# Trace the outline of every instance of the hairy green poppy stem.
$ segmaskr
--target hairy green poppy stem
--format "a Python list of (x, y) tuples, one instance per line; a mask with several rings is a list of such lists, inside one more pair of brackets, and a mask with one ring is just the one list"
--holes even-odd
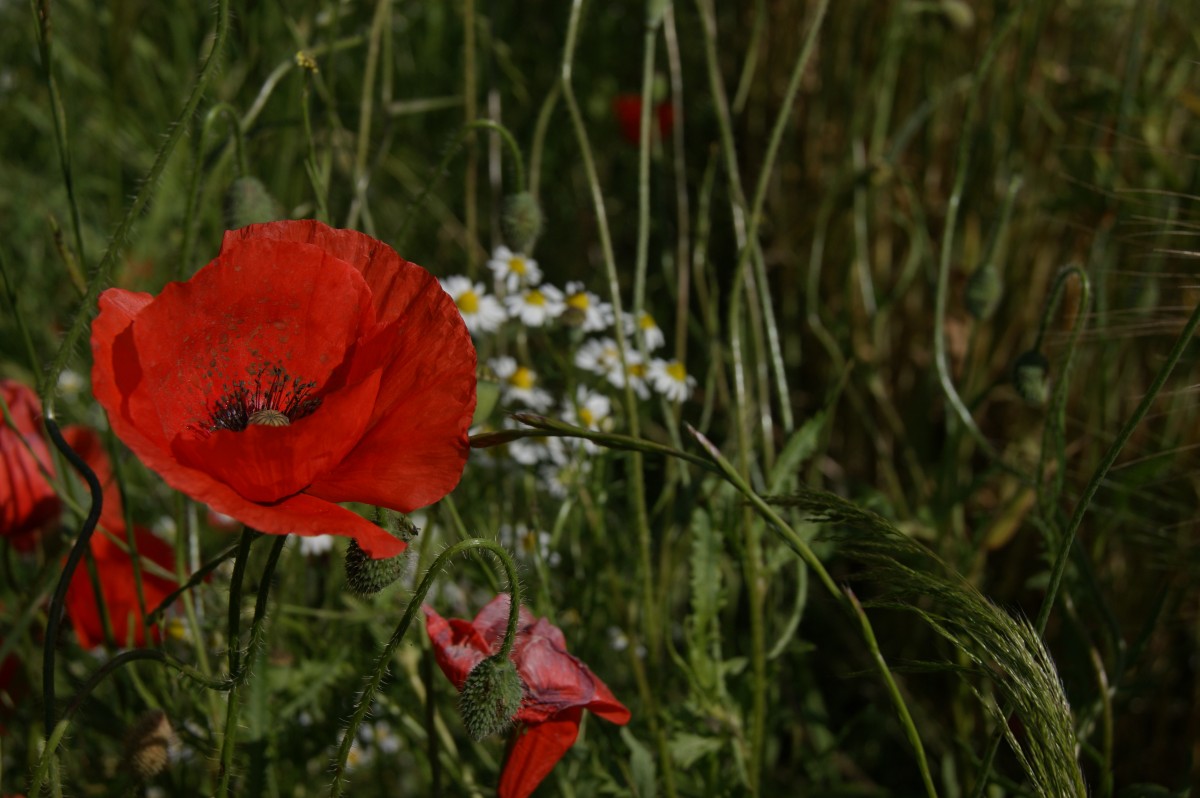
[(47, 413), (45, 420), (45, 425), (52, 443), (81, 475), (87, 484), (91, 495), (91, 506), (65, 564), (49, 605), (43, 659), (44, 733), (50, 734), (55, 725), (55, 653), (63, 612), (65, 596), (74, 572), (88, 547), (100, 517), (103, 501), (102, 488), (96, 475), (81, 457), (65, 441), (55, 420)]
[(516, 637), (521, 601), (521, 588), (516, 566), (507, 550), (496, 541), (474, 538), (459, 542), (438, 555), (415, 590), (395, 631), (384, 647), (369, 680), (361, 693), (342, 737), (333, 767), (334, 778), (330, 788), (330, 798), (337, 798), (343, 792), (347, 760), (359, 727), (372, 706), (376, 694), (383, 684), (393, 653), (403, 638), (434, 581), (455, 556), (469, 551), (482, 549), (494, 554), (504, 571), (509, 584), (510, 606), (505, 638), (498, 655), (507, 658), (511, 652)]
[(229, 29), (229, 0), (218, 0), (216, 28), (211, 49), (200, 70), (188, 98), (175, 123), (170, 126), (149, 170), (139, 185), (138, 191), (110, 240), (101, 261), (91, 275), (80, 309), (63, 339), (49, 369), (46, 373), (40, 391), (46, 418), (53, 419), (57, 380), (77, 346), (96, 305), (101, 289), (111, 283), (111, 271), (133, 224), (147, 204), (171, 155), (187, 128), (186, 122), (194, 115), (223, 52)]

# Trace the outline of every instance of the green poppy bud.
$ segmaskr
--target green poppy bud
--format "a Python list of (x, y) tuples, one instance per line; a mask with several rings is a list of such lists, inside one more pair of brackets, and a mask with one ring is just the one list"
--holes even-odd
[(542, 231), (543, 215), (540, 206), (531, 193), (525, 191), (505, 197), (502, 219), (503, 229), (505, 239), (514, 252), (530, 253)]
[(474, 740), (479, 741), (493, 734), (503, 732), (511, 725), (513, 717), (519, 709), (524, 693), (524, 685), (512, 660), (494, 655), (481, 661), (469, 673), (460, 694), (459, 705), (465, 728)]
[[(407, 550), (392, 558), (374, 559), (363, 550), (355, 540), (351, 540), (345, 556), (346, 589), (353, 595), (364, 598), (372, 596), (394, 583), (404, 571), (407, 561)], [(389, 530), (394, 536), (407, 542), (420, 532), (407, 516), (400, 516), (397, 521), (396, 531)]]
[(1003, 294), (1003, 286), (998, 271), (991, 262), (987, 262), (975, 269), (968, 279), (965, 291), (965, 301), (966, 307), (971, 316), (977, 320), (987, 320), (992, 316)]
[(142, 715), (127, 732), (124, 743), (125, 751), (124, 757), (130, 769), (139, 780), (147, 781), (161, 774), (168, 764), (170, 749), (176, 745), (176, 737), (167, 715), (161, 710), (150, 710)]
[(1028, 350), (1020, 355), (1014, 363), (1012, 380), (1017, 393), (1028, 403), (1035, 406), (1043, 406), (1047, 402), (1050, 392), (1050, 383), (1048, 375), (1049, 363), (1045, 356), (1038, 350)]
[(225, 208), (227, 229), (234, 230), (252, 224), (279, 220), (283, 215), (278, 203), (270, 194), (265, 186), (259, 179), (252, 177), (242, 177), (233, 181), (225, 195)]

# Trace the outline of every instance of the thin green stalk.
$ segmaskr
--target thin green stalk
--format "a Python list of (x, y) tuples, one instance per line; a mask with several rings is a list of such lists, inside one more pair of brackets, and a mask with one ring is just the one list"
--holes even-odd
[(27, 355), (31, 372), (36, 374), (41, 372), (42, 366), (28, 326), (18, 307), (18, 301), (13, 282), (8, 272), (6, 263), (2, 252), (0, 252), (0, 278), (4, 283), (4, 295), (12, 318), (15, 322)]
[(111, 272), (135, 220), (140, 217), (175, 147), (187, 128), (186, 122), (194, 115), (223, 52), (229, 29), (229, 0), (218, 0), (217, 18), (212, 47), (200, 70), (189, 96), (178, 118), (171, 126), (133, 200), (110, 240), (102, 259), (92, 274), (81, 307), (60, 345), (39, 391), (47, 420), (54, 417), (56, 387), (58, 378), (77, 346), (90, 318), (102, 288), (111, 283)]
[(312, 85), (315, 79), (316, 63), (306, 54), (297, 54), (297, 60), (303, 59), (305, 70), (301, 101), (303, 126), (308, 147), (308, 155), (305, 165), (314, 194), (317, 210), (316, 215), (318, 220), (328, 223), (330, 219), (328, 207), (328, 187), (318, 159), (311, 117), (311, 99)]
[[(645, 287), (647, 272), (650, 224), (650, 161), (652, 141), (653, 95), (655, 53), (657, 38), (657, 24), (648, 20), (644, 28), (640, 117), (639, 124), (638, 192), (634, 287), (632, 309), (636, 339), (641, 353), (645, 356), (645, 341), (641, 329), (640, 320), (645, 309)], [(649, 0), (652, 6), (655, 0)]]
[[(1106, 452), (1083, 491), (1059, 544), (1046, 593), (1035, 622), (1035, 629), (1043, 636), (1057, 598), (1076, 533), (1094, 497), (1120, 453), (1144, 418), (1190, 341), (1200, 321), (1200, 303), (1192, 313), (1147, 391)], [(984, 757), (980, 775), (973, 794), (977, 798), (981, 798), (989, 781), (991, 767), (1003, 736), (1003, 729), (993, 733)]]
[(540, 197), (540, 178), (542, 155), (545, 148), (545, 141), (553, 111), (561, 94), (561, 84), (557, 81), (548, 92), (539, 111), (530, 150), (530, 166), (529, 189), (535, 198)]
[(368, 209), (367, 188), (369, 184), (368, 161), (372, 122), (375, 100), (375, 84), (379, 63), (385, 23), (389, 17), (390, 0), (377, 0), (369, 36), (366, 62), (362, 76), (362, 86), (353, 173), (353, 187), (356, 197), (345, 226), (352, 228), (356, 226), (358, 214), (362, 214), (367, 234), (374, 235), (373, 223)]
[(854, 593), (848, 587), (844, 593), (859, 622), (863, 637), (885, 683), (893, 704), (899, 714), (905, 733), (917, 756), (919, 768), (926, 793), (931, 798), (936, 798), (937, 794), (923, 749), (923, 745), (916, 730), (914, 722), (887, 663), (880, 649), (872, 627), (864, 609)]
[(373, 705), (375, 697), (385, 678), (394, 652), (406, 633), (432, 584), (452, 559), (462, 553), (474, 550), (485, 550), (493, 554), (503, 569), (509, 584), (510, 600), (509, 617), (504, 640), (498, 656), (506, 659), (510, 654), (516, 637), (522, 593), (516, 566), (506, 549), (496, 541), (474, 538), (455, 544), (438, 555), (413, 593), (398, 625), (379, 656), (376, 666), (359, 696), (352, 714), (341, 740), (333, 765), (334, 778), (330, 788), (330, 798), (337, 798), (343, 794), (346, 762), (360, 725)]
[[(463, 64), (464, 128), (471, 131), (477, 117), (476, 56), (476, 23), (475, 0), (463, 0), (463, 27), (464, 31)], [(478, 240), (478, 217), (477, 200), (478, 178), (478, 153), (473, 140), (468, 144), (467, 161), (464, 178), (464, 218), (467, 241), (471, 243), (467, 248), (467, 263), (468, 277), (474, 281), (478, 265), (476, 247)]]
[(211, 573), (225, 561), (236, 555), (240, 547), (240, 542), (232, 544), (209, 560), (192, 574), (188, 581), (164, 598), (147, 616), (148, 622), (153, 623), (177, 600), (188, 591), (203, 583)]
[(50, 771), (56, 758), (54, 754), (70, 724), (65, 718), (51, 730), (48, 729), (49, 735), (46, 741), (44, 749), (32, 776), (28, 793), (34, 796), (40, 796), (42, 784)]
[(955, 179), (948, 203), (938, 265), (934, 323), (935, 361), (940, 385), (947, 401), (978, 446), (993, 460), (999, 460), (998, 453), (979, 428), (955, 388), (950, 370), (946, 345), (945, 320), (955, 233), (969, 166), (972, 135), (972, 123), (985, 80), (998, 53), (1000, 45), (1014, 28), (1023, 7), (1024, 2), (1010, 11), (997, 32), (991, 39), (975, 74), (964, 114), (964, 120), (955, 161)]
[[(582, 0), (572, 0), (560, 74), (560, 83), (582, 157), (593, 206), (608, 279), (610, 298), (616, 320), (623, 318), (619, 280), (604, 200), (585, 124), (572, 85), (572, 71), (582, 9)], [(650, 532), (646, 506), (644, 469), (641, 454), (635, 451), (630, 456), (630, 500), (635, 517), (635, 527), (642, 564), (641, 584), (642, 612), (654, 612), (653, 572), (648, 559)], [(641, 438), (639, 411), (631, 380), (625, 379), (624, 404), (632, 438)], [(649, 711), (650, 723), (660, 752), (665, 752), (664, 735), (657, 717), (657, 701), (652, 691), (643, 691), (642, 697)], [(673, 798), (675, 794), (673, 763), (669, 756), (660, 756), (660, 766), (666, 793)], [(619, 366), (627, 376), (629, 359), (624, 336), (617, 335)]]
[[(667, 53), (671, 90), (671, 104), (674, 118), (672, 152), (676, 207), (676, 244), (675, 265), (677, 282), (676, 301), (675, 356), (680, 363), (687, 363), (687, 326), (690, 315), (690, 213), (685, 154), (682, 64), (675, 24), (673, 4), (666, 4), (662, 24)], [(677, 409), (672, 429), (678, 428), (679, 414)]]
[(205, 116), (198, 143), (201, 153), (208, 134), (219, 119), (224, 118), (228, 126), (234, 142), (237, 169), (239, 177), (245, 177), (248, 173), (248, 166), (245, 153), (244, 138), (244, 133), (241, 120), (235, 108), (227, 102), (219, 102), (212, 107)]
[[(251, 547), (260, 533), (245, 527), (240, 538), (231, 578), (227, 625), (228, 670), (233, 679), (240, 673), (241, 665), (240, 628), (242, 587)], [(220, 754), (217, 795), (223, 797), (228, 795), (239, 706), (239, 690), (234, 686), (228, 692), (224, 732)]]
[(75, 189), (69, 145), (66, 117), (61, 95), (53, 73), (50, 10), (51, 0), (31, 0), (30, 4), (37, 23), (39, 57), (41, 61), (43, 78), (50, 96), (51, 115), (54, 126), (56, 147), (72, 222), (72, 229), (78, 261), (86, 266), (87, 260), (83, 242), (81, 216)]

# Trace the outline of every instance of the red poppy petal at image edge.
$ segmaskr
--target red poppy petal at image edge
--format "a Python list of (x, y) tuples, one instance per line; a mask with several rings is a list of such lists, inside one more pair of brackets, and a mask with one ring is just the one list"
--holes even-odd
[(0, 391), (16, 428), (12, 428), (0, 417), (0, 533), (18, 550), (25, 551), (34, 548), (38, 532), (54, 520), (60, 509), (60, 501), (42, 472), (54, 473), (48, 447), (41, 433), (41, 407), (35, 392), (30, 388), (16, 381), (5, 379), (0, 381)]
[(548, 720), (522, 728), (503, 765), (496, 798), (525, 798), (530, 795), (552, 770), (577, 739), (583, 708), (575, 707), (567, 709)]
[[(235, 485), (236, 469), (208, 467), (197, 451), (181, 459), (179, 446), (171, 447), (188, 420), (179, 414), (186, 399), (174, 398), (169, 390), (149, 391), (141, 383), (152, 380), (190, 395), (193, 408), (199, 400), (212, 402), (218, 389), (203, 383), (210, 349), (193, 319), (164, 335), (176, 337), (176, 350), (186, 355), (196, 348), (191, 373), (178, 372), (169, 386), (161, 379), (165, 352), (148, 352), (145, 364), (139, 346), (149, 347), (149, 333), (137, 331), (143, 314), (154, 318), (151, 296), (110, 290), (101, 297), (101, 315), (93, 325), (94, 389), (121, 439), (169, 484), (218, 510), (266, 533), (333, 534), (353, 537), (374, 557), (394, 556), (404, 544), (335, 502), (362, 501), (406, 512), (438, 500), (457, 484), (468, 452), (467, 431), (474, 409), (475, 351), (457, 309), (432, 276), (373, 238), (309, 221), (257, 225), (227, 234), (219, 257), (189, 282), (197, 283), (206, 272), (242, 264), (242, 274), (225, 294), (247, 293), (244, 283), (251, 278), (265, 288), (250, 299), (270, 304), (277, 294), (292, 294), (301, 319), (278, 313), (291, 344), (281, 345), (265, 330), (266, 357), (256, 339), (254, 352), (222, 340), (221, 356), (244, 367), (250, 356), (278, 360), (291, 375), (318, 382), (313, 395), (326, 401), (292, 427), (273, 430), (284, 450), (287, 436), (317, 431), (311, 445), (259, 460), (259, 475)], [(273, 500), (263, 469), (279, 471), (302, 453), (322, 462), (297, 464), (296, 493)], [(371, 398), (350, 403), (335, 417), (330, 411), (337, 391), (366, 390), (368, 380), (379, 380)], [(302, 296), (305, 272), (327, 280), (332, 271), (339, 275), (337, 285)], [(229, 304), (223, 296), (202, 297), (215, 317)], [(269, 442), (272, 432), (254, 432), (255, 436)], [(337, 296), (349, 286), (353, 297)]]

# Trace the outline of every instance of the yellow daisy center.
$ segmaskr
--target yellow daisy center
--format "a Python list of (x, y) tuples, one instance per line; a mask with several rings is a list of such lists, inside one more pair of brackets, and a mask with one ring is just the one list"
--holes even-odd
[(509, 267), (511, 272), (520, 276), (524, 276), (527, 270), (526, 261), (523, 257), (515, 256), (509, 259)]
[(644, 331), (653, 329), (657, 327), (657, 324), (651, 315), (647, 313), (643, 313), (639, 321), (640, 328)]
[(570, 307), (583, 311), (587, 310), (589, 306), (589, 301), (586, 293), (580, 292), (569, 296), (566, 301), (566, 304)]
[(665, 371), (671, 378), (680, 383), (686, 382), (687, 374), (684, 365), (678, 361), (672, 361), (666, 366)]
[(594, 425), (595, 421), (594, 414), (586, 407), (584, 407), (579, 409), (579, 418), (583, 426), (590, 427)]
[(527, 292), (525, 299), (526, 304), (537, 306), (545, 306), (545, 298), (542, 292), (535, 289)]
[(508, 380), (511, 385), (517, 388), (525, 390), (529, 390), (533, 388), (536, 381), (536, 376), (534, 372), (526, 367), (520, 366)]
[(478, 312), (479, 306), (479, 297), (474, 290), (467, 290), (460, 295), (456, 300), (456, 304), (461, 311), (465, 313), (472, 314)]
[(629, 364), (628, 370), (630, 375), (637, 378), (644, 378), (647, 371), (645, 364), (639, 363)]

